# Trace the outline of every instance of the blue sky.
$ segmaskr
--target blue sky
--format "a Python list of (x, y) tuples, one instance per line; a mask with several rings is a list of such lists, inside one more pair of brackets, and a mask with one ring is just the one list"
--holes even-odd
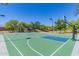
[(15, 4), (1, 5), (0, 6), (0, 14), (5, 14), (5, 17), (0, 17), (0, 25), (4, 24), (10, 20), (16, 19), (17, 20), (29, 23), (32, 22), (38, 21), (42, 23), (43, 24), (52, 26), (51, 25), (51, 20), (50, 22), (49, 18), (52, 17), (54, 22), (58, 19), (60, 18), (61, 19), (64, 17), (62, 16), (67, 16), (67, 20), (69, 21), (70, 20), (76, 20), (79, 16), (75, 16), (74, 13), (74, 12), (76, 8), (76, 4), (72, 4), (62, 3), (64, 4), (60, 3), (61, 4), (55, 3), (45, 3), (47, 4), (41, 3), (24, 3), (26, 4), (21, 3), (17, 3)]

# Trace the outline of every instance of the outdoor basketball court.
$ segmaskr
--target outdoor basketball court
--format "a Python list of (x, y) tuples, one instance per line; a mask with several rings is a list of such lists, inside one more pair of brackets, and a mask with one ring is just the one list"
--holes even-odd
[[(5, 42), (8, 53), (10, 56), (68, 56), (72, 55), (72, 53), (75, 43), (76, 42), (71, 39), (71, 35), (69, 34), (70, 35), (66, 34), (58, 34), (44, 33), (34, 32), (28, 33), (30, 32), (26, 33), (9, 33), (4, 35), (4, 39), (5, 41), (0, 40), (0, 42)], [(3, 46), (2, 47), (3, 49)]]

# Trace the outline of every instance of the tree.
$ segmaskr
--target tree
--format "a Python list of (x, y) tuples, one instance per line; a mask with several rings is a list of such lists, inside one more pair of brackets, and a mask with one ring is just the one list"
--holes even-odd
[(49, 26), (41, 25), (40, 26), (40, 30), (45, 31), (47, 32), (50, 27)]
[(31, 24), (29, 24), (25, 22), (21, 22), (21, 23), (23, 26), (23, 27), (27, 28), (31, 27)]
[(67, 26), (67, 29), (71, 31), (72, 29), (73, 31), (73, 26), (76, 25), (76, 21), (72, 20), (71, 20)]
[(67, 20), (66, 18), (68, 17), (64, 16), (64, 19), (62, 21), (62, 27), (65, 33), (67, 29), (67, 23), (68, 25)]
[(61, 20), (59, 18), (55, 23), (55, 28), (56, 30), (60, 30), (60, 32), (62, 28), (61, 25)]
[(58, 19), (55, 23), (55, 29), (60, 31), (61, 34), (61, 30), (65, 30), (66, 26), (66, 24), (65, 24), (63, 19)]
[(77, 19), (76, 24), (77, 29), (79, 29), (79, 19)]
[(24, 32), (25, 24), (24, 22), (19, 22), (17, 25), (16, 31), (17, 30), (19, 32)]
[(12, 30), (15, 30), (15, 26), (19, 23), (18, 22), (17, 20), (11, 20), (5, 24), (5, 28)]
[(31, 26), (34, 30), (35, 32), (35, 29), (40, 29), (40, 25), (41, 25), (39, 21), (35, 21), (37, 22), (31, 22)]
[(68, 23), (73, 26), (74, 25), (76, 25), (76, 21), (72, 20)]
[(40, 25), (41, 25), (39, 21), (36, 21), (35, 24), (36, 29), (40, 29)]

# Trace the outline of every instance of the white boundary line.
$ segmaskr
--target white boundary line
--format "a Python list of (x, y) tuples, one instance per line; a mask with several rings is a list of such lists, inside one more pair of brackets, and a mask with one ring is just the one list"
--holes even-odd
[(44, 55), (40, 53), (31, 47), (29, 43), (30, 39), (28, 39), (27, 42), (28, 47), (33, 51), (37, 53), (42, 56), (44, 56)]
[(14, 47), (19, 53), (22, 57), (23, 55), (20, 50), (16, 47), (14, 43), (7, 37), (7, 38)]
[(52, 56), (58, 51), (66, 44), (71, 40), (69, 39), (64, 43), (63, 43), (60, 47), (55, 50), (55, 52), (54, 52), (49, 56)]

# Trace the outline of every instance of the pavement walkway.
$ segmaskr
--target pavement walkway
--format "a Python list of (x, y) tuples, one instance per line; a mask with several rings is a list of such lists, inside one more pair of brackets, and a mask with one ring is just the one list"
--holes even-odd
[(72, 56), (79, 56), (79, 36), (78, 35), (76, 39), (78, 40), (77, 42), (76, 40), (75, 45), (72, 52)]
[(5, 41), (4, 40), (3, 34), (2, 36), (0, 33), (0, 56), (8, 56), (9, 55), (8, 52)]

